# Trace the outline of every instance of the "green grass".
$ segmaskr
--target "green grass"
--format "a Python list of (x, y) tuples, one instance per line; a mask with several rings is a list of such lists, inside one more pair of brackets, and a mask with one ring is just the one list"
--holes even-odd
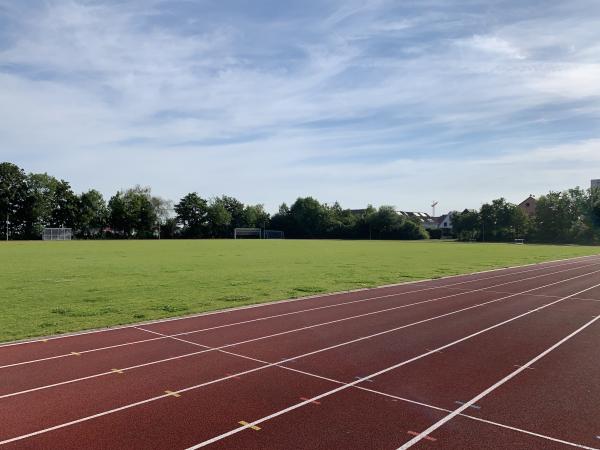
[(465, 244), (449, 242), (347, 241), (287, 241), (180, 240), (176, 241), (97, 241), (0, 243), (0, 341), (134, 322), (313, 294), (464, 273), (493, 268), (600, 253), (600, 248), (595, 247), (492, 244)]

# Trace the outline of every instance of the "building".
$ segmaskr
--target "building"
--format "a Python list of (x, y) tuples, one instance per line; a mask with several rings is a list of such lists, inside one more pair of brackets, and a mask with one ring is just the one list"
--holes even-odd
[(536, 209), (537, 205), (537, 201), (532, 194), (530, 196), (520, 203), (518, 206), (528, 217), (533, 217), (535, 214)]
[(591, 188), (600, 188), (600, 179), (594, 179), (592, 180), (591, 181)]
[(401, 211), (397, 210), (396, 213), (405, 218), (411, 220), (420, 222), (424, 222), (432, 218), (429, 214), (422, 212)]

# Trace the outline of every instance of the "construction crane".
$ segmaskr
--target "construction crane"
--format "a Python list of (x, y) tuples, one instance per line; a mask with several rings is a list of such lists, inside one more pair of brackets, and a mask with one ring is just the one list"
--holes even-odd
[(432, 217), (435, 217), (435, 209), (436, 205), (440, 202), (436, 201), (433, 201), (432, 205), (431, 203), (432, 211)]

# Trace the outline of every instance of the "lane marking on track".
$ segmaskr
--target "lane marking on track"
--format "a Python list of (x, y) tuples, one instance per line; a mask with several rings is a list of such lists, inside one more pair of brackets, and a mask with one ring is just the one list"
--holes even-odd
[(405, 450), (411, 447), (420, 441), (425, 435), (429, 435), (443, 425), (451, 420), (463, 411), (491, 393), (525, 370), (525, 366), (529, 366), (535, 363), (579, 333), (600, 319), (600, 317), (596, 317), (588, 322), (559, 341), (532, 359), (523, 367), (519, 368), (497, 382), (449, 414), (432, 425), (424, 431), (397, 449), (400, 450)]
[(368, 378), (361, 376), (355, 376), (354, 378), (362, 381), (363, 382), (368, 382), (373, 383), (374, 381)]
[[(600, 302), (600, 299), (574, 297), (572, 300)], [(561, 297), (556, 295), (540, 294), (531, 294), (532, 296), (548, 298), (559, 298)], [(486, 292), (496, 293), (501, 294), (509, 294), (512, 293), (507, 291), (495, 290), (487, 289)], [(454, 287), (448, 285), (448, 289), (451, 290), (463, 291), (467, 291), (470, 289)]]
[(77, 352), (71, 352), (70, 354), (74, 356), (81, 356), (81, 353)]
[[(356, 380), (350, 383), (347, 383), (336, 388), (313, 397), (306, 401), (295, 404), (254, 421), (249, 425), (257, 425), (285, 414), (296, 409), (303, 407), (311, 401), (319, 400), (359, 384), (362, 380)], [(435, 349), (442, 350), (453, 346), (518, 319), (533, 313), (531, 312), (526, 312), (519, 315), (444, 345)], [(231, 436), (244, 430), (246, 427), (243, 426), (226, 432), (188, 448), (188, 450), (194, 450), (211, 444)], [(372, 378), (391, 371), (425, 357), (429, 356), (432, 352), (428, 352), (417, 356), (376, 372), (367, 377)], [(595, 288), (600, 287), (600, 283), (593, 286), (564, 297), (547, 304), (538, 308), (537, 311), (541, 310)], [(438, 428), (432, 426), (408, 442), (417, 442), (422, 436), (429, 435)], [(468, 405), (476, 402), (480, 398), (476, 397), (457, 409), (458, 414), (468, 407)], [(583, 326), (588, 326), (599, 318), (596, 318)], [(530, 365), (537, 361), (532, 360), (526, 365)], [(516, 373), (525, 369), (518, 369)]]
[[(583, 445), (522, 429), (484, 419), (479, 417), (461, 413), (460, 416), (468, 419), (520, 433), (555, 442), (571, 446), (588, 450), (600, 450), (595, 448), (589, 447)], [(354, 385), (354, 389), (379, 395), (384, 397), (388, 400), (394, 402), (400, 401), (419, 406), (439, 411), (451, 413), (452, 410), (409, 399), (358, 385)], [(277, 368), (305, 375), (334, 383), (343, 386), (345, 382), (295, 368), (282, 365), (276, 365)], [(225, 353), (258, 362), (264, 364), (270, 364), (270, 362), (244, 355), (226, 351), (222, 351)]]
[(255, 431), (257, 431), (261, 430), (261, 428), (257, 426), (249, 426), (249, 423), (245, 421), (239, 421), (238, 423), (244, 426), (248, 426), (246, 427), (249, 428)]
[(165, 390), (164, 392), (170, 396), (178, 398), (179, 397), (181, 397), (181, 395), (180, 393), (169, 390)]
[[(137, 326), (145, 326), (182, 320), (194, 319), (199, 317), (230, 313), (250, 309), (295, 302), (325, 298), (340, 295), (345, 295), (359, 292), (407, 286), (414, 284), (433, 282), (457, 278), (511, 270), (528, 267), (537, 266), (535, 269), (525, 270), (476, 279), (447, 285), (451, 286), (507, 276), (515, 275), (577, 264), (589, 259), (596, 260), (599, 255), (587, 255), (528, 264), (524, 264), (517, 266), (499, 267), (495, 269), (484, 270), (476, 272), (451, 275), (439, 278), (429, 278), (384, 285), (371, 288), (352, 289), (302, 297), (280, 300), (252, 305), (245, 305), (217, 311), (210, 311), (178, 317), (172, 317), (129, 325), (125, 325), (71, 333), (57, 336), (51, 336), (35, 339), (12, 342), (7, 342), (0, 344), (0, 348), (31, 344), (42, 341), (56, 340), (98, 333), (104, 333), (112, 331), (124, 330)], [(440, 289), (447, 286), (436, 286), (423, 290)], [(578, 268), (589, 267), (585, 265)]]
[[(437, 439), (429, 436), (425, 436), (424, 439), (434, 442), (438, 440)], [(407, 434), (415, 436), (420, 434), (419, 433), (414, 431), (407, 431)]]
[(429, 352), (433, 351), (433, 352), (442, 354), (444, 352), (440, 351), (435, 351), (431, 349), (427, 348), (424, 349)]
[[(171, 357), (123, 368), (122, 370), (127, 371), (194, 356), (212, 351), (220, 351), (227, 348), (271, 338), (318, 327), (388, 311), (389, 309), (372, 312), (308, 326), (247, 340), (225, 345), (220, 347), (211, 347), (179, 338), (174, 335), (168, 335), (139, 327), (134, 327), (138, 330), (159, 336), (166, 339), (173, 339), (203, 348), (204, 350)], [(525, 291), (478, 304), (457, 310), (444, 314), (373, 334), (339, 344), (337, 346), (325, 348), (320, 352), (350, 344), (400, 330), (406, 328), (442, 318), (465, 311), (508, 299), (540, 289), (567, 282), (600, 272), (600, 270), (591, 272), (544, 285)], [(113, 373), (109, 371), (46, 385), (6, 394), (0, 395), (0, 399), (21, 395), (41, 390), (78, 382), (107, 375)], [(284, 359), (282, 362), (286, 362), (294, 361), (296, 357)], [(390, 309), (396, 309), (410, 306), (410, 304), (392, 308)], [(435, 349), (430, 352), (439, 352), (439, 349)], [(440, 297), (437, 300), (443, 299), (447, 297)], [(535, 311), (534, 309), (527, 312)]]
[(512, 367), (518, 367), (516, 368), (524, 367), (526, 369), (531, 370), (535, 370), (535, 368), (534, 367), (530, 367), (521, 365), (515, 365)]
[(110, 370), (114, 373), (122, 374), (125, 372), (121, 369), (114, 368)]
[[(321, 405), (321, 402), (317, 401), (311, 401), (313, 402), (309, 402), (315, 405)], [(310, 400), (306, 397), (299, 397), (300, 400), (305, 401)]]
[[(165, 398), (170, 394), (166, 394), (150, 398), (102, 412), (15, 437), (0, 441), (0, 445), (18, 441), (91, 420)], [(302, 358), (382, 335), (412, 326), (452, 315), (462, 311), (491, 303), (490, 302), (466, 308), (389, 330), (349, 341), (296, 356), (287, 359), (292, 360)], [(329, 391), (253, 422), (252, 425), (256, 425), (315, 401), (349, 388), (359, 384), (360, 379), (353, 382), (344, 384), (336, 389)], [(443, 350), (516, 320), (533, 313), (529, 311), (518, 315), (444, 345), (436, 348), (435, 351)], [(427, 352), (370, 375), (369, 379), (421, 359), (430, 355), (435, 352)], [(189, 448), (192, 449), (199, 448), (222, 439), (245, 429), (245, 427), (240, 427)], [(194, 390), (221, 382), (231, 378), (231, 376), (213, 380), (178, 390), (180, 393)], [(541, 310), (595, 288), (600, 287), (598, 284), (539, 307), (537, 311)], [(266, 369), (270, 367), (276, 367), (286, 362), (285, 360), (236, 373), (235, 376), (240, 376)], [(598, 269), (592, 272), (531, 289), (531, 291), (558, 284), (585, 276), (600, 273)], [(186, 341), (191, 344), (201, 346), (201, 344)], [(153, 331), (146, 330), (151, 333), (161, 334)], [(500, 298), (491, 302), (501, 301)]]
[[(475, 409), (481, 409), (481, 406), (473, 404), (468, 406)], [(463, 405), (465, 404), (465, 402), (459, 401), (455, 401), (454, 403), (456, 404)]]
[(241, 380), (241, 377), (237, 376), (234, 376), (236, 375), (229, 373), (224, 374), (228, 377), (229, 377), (236, 380)]

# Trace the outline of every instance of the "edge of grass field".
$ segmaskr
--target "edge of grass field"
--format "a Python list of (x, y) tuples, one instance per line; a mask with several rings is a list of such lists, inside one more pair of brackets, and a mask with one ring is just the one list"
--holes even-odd
[(364, 288), (351, 289), (311, 295), (307, 296), (269, 301), (269, 300), (259, 303), (232, 307), (173, 317), (109, 326), (52, 335), (32, 337), (12, 341), (8, 341), (0, 343), (0, 348), (10, 346), (19, 345), (41, 341), (53, 340), (83, 335), (129, 328), (136, 326), (181, 320), (196, 317), (228, 313), (235, 311), (266, 306), (274, 304), (300, 301), (348, 293), (358, 292), (399, 286), (453, 278), (470, 275), (474, 275), (519, 268), (586, 258), (598, 257), (600, 254), (588, 255), (544, 261), (526, 264), (501, 267), (474, 272), (470, 272), (424, 279), (400, 282)]

